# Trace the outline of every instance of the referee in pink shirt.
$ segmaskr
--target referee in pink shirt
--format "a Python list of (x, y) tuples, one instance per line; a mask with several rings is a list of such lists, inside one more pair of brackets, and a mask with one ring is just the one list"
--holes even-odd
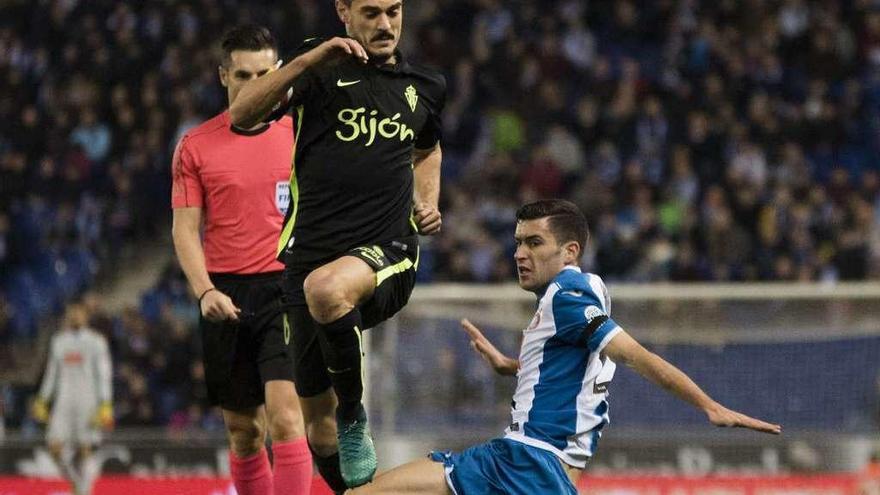
[[(210, 401), (221, 406), (231, 448), (230, 461), (233, 482), (240, 495), (308, 494), (313, 473), (311, 456), (305, 437), (302, 415), (293, 382), (294, 374), (289, 324), (282, 307), (281, 263), (275, 260), (277, 241), (290, 200), (289, 179), (293, 148), (292, 118), (286, 117), (272, 123), (263, 123), (245, 130), (232, 126), (227, 110), (187, 132), (178, 143), (173, 160), (173, 236), (177, 257), (199, 302), (206, 380)], [(279, 67), (277, 45), (271, 33), (264, 27), (248, 25), (234, 28), (222, 37), (222, 61), (218, 73), (231, 103), (243, 84)], [(272, 441), (274, 470), (270, 465), (265, 445), (267, 429)]]

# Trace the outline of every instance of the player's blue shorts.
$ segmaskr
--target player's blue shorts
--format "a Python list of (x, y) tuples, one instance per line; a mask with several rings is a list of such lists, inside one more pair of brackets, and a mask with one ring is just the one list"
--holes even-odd
[(546, 494), (577, 495), (577, 490), (566, 474), (559, 460), (553, 453), (509, 439), (495, 439), (483, 444), (472, 447), (460, 453), (442, 452), (431, 452), (430, 457), (433, 461), (443, 463), (446, 468), (447, 482), (455, 495), (529, 495)]

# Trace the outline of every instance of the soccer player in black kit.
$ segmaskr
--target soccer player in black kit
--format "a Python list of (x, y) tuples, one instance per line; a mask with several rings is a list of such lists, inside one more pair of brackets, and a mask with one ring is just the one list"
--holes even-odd
[(294, 110), (296, 138), (291, 185), (292, 202), (279, 241), (279, 259), (285, 263), (285, 288), (295, 352), (296, 386), (301, 399), (308, 439), (321, 474), (336, 492), (370, 482), (376, 470), (376, 458), (363, 405), (361, 332), (391, 317), (407, 303), (413, 287), (418, 260), (418, 234), (429, 235), (439, 232), (442, 218), (438, 210), (441, 155), (440, 140), (440, 113), (445, 102), (446, 82), (439, 72), (408, 62), (397, 48), (401, 34), (404, 7), (402, 0), (335, 0), (337, 14), (346, 27), (347, 37), (307, 40), (290, 63), (245, 85), (229, 109), (233, 123), (244, 128), (277, 115), (279, 100)]

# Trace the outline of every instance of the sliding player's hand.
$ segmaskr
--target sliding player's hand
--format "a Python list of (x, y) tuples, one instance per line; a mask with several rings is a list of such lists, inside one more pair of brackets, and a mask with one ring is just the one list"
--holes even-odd
[(713, 424), (720, 427), (735, 427), (746, 428), (761, 432), (773, 434), (781, 434), (781, 425), (768, 423), (748, 416), (720, 405), (717, 405), (706, 411), (709, 421)]
[(467, 319), (463, 319), (461, 322), (462, 327), (468, 335), (471, 341), (471, 345), (481, 356), (485, 361), (489, 363), (498, 374), (511, 376), (517, 373), (519, 364), (517, 360), (507, 357), (502, 353), (484, 336), (482, 332)]
[(215, 289), (205, 293), (200, 304), (200, 309), (203, 317), (209, 321), (216, 322), (230, 321), (237, 322), (241, 311), (227, 295)]
[(367, 52), (359, 42), (350, 38), (336, 37), (322, 43), (302, 56), (306, 65), (311, 66), (316, 64), (333, 63), (346, 57), (352, 57), (363, 63), (367, 62), (369, 58)]
[(419, 234), (424, 235), (433, 235), (437, 233), (441, 230), (442, 222), (442, 217), (437, 207), (425, 203), (415, 204), (414, 213), (415, 219)]

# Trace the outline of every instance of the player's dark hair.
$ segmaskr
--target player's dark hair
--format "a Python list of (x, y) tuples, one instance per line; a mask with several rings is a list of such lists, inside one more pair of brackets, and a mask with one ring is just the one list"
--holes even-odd
[(225, 32), (221, 40), (220, 46), (222, 51), (222, 62), (225, 67), (231, 62), (231, 53), (235, 51), (260, 51), (266, 49), (271, 49), (277, 53), (278, 49), (277, 42), (269, 29), (263, 26), (252, 24), (246, 24), (233, 27)]
[(580, 257), (584, 253), (589, 236), (589, 230), (587, 220), (579, 208), (569, 201), (558, 199), (545, 199), (526, 204), (519, 208), (516, 214), (517, 221), (534, 220), (548, 217), (548, 225), (558, 243), (562, 244), (567, 242), (574, 241), (580, 245)]

